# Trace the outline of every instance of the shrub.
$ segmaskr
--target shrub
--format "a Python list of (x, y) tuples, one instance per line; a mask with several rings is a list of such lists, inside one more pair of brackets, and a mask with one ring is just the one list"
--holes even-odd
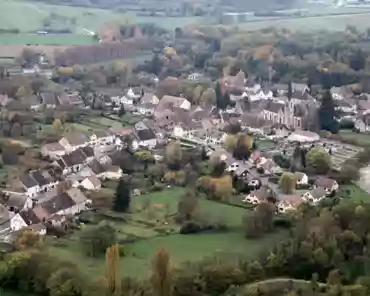
[(188, 221), (181, 226), (180, 230), (180, 234), (193, 234), (201, 232), (203, 230), (202, 226), (198, 223), (193, 221)]

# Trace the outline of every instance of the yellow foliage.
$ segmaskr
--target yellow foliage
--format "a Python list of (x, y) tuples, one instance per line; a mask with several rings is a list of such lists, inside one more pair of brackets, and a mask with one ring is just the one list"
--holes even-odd
[(168, 183), (176, 185), (183, 186), (185, 183), (185, 173), (182, 171), (170, 171), (164, 174), (164, 180)]
[(58, 73), (61, 74), (66, 75), (70, 75), (74, 73), (74, 68), (72, 67), (59, 67), (58, 69)]
[(254, 60), (265, 60), (265, 61), (269, 60), (270, 57), (273, 52), (274, 48), (272, 45), (265, 45), (258, 47), (255, 51), (253, 57)]
[(168, 57), (169, 56), (177, 55), (177, 54), (176, 50), (172, 48), (168, 48), (169, 49), (166, 49), (165, 53)]
[(232, 152), (233, 152), (237, 144), (237, 137), (235, 135), (231, 135), (231, 134), (227, 136), (225, 141), (226, 145), (227, 151)]
[(28, 248), (37, 247), (40, 241), (40, 235), (36, 232), (32, 230), (28, 229), (23, 231), (22, 232), (17, 242), (18, 247), (20, 250), (24, 250)]
[(231, 176), (227, 175), (224, 176), (220, 178), (213, 178), (211, 181), (213, 189), (213, 192), (215, 199), (220, 200), (229, 200), (232, 194), (233, 190), (232, 181)]

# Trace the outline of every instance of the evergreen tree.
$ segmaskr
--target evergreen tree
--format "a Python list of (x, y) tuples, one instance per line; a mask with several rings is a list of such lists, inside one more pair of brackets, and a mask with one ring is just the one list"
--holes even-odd
[(223, 105), (221, 109), (225, 109), (230, 105), (231, 101), (230, 96), (228, 92), (225, 92), (225, 95), (224, 93), (222, 103)]
[(115, 196), (113, 207), (113, 210), (117, 212), (127, 212), (129, 208), (131, 200), (131, 194), (128, 182), (125, 179), (121, 178), (117, 186)]
[(124, 115), (125, 115), (126, 111), (123, 104), (122, 105), (121, 103), (120, 108), (118, 112), (118, 116), (120, 117)]
[(322, 98), (321, 106), (320, 107), (318, 111), (318, 115), (321, 129), (326, 130), (332, 133), (337, 133), (339, 129), (339, 125), (336, 119), (335, 118), (336, 113), (335, 111), (333, 99), (330, 90), (326, 90)]
[(220, 83), (218, 81), (215, 88), (216, 98), (216, 107), (219, 109), (224, 109), (222, 108), (223, 104), (223, 96)]

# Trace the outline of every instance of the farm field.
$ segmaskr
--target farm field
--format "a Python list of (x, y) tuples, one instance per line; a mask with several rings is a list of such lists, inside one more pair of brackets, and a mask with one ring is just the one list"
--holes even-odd
[[(132, 198), (132, 213), (127, 217), (125, 222), (115, 219), (112, 223), (118, 231), (118, 238), (124, 247), (125, 255), (121, 257), (122, 274), (125, 276), (143, 278), (149, 276), (151, 260), (160, 247), (165, 247), (169, 252), (175, 266), (190, 260), (196, 261), (209, 256), (227, 254), (232, 255), (253, 256), (257, 255), (266, 247), (270, 247), (281, 238), (285, 236), (286, 232), (277, 232), (258, 240), (246, 240), (241, 229), (242, 218), (249, 210), (202, 199), (200, 199), (200, 207), (201, 215), (210, 219), (218, 219), (222, 216), (223, 222), (230, 227), (229, 231), (218, 233), (206, 233), (187, 235), (178, 234), (178, 226), (173, 223), (169, 217), (176, 212), (179, 198), (184, 193), (184, 188), (171, 188), (163, 191)], [(50, 253), (60, 258), (78, 263), (78, 266), (88, 274), (95, 277), (103, 274), (105, 268), (104, 255), (100, 258), (89, 258), (84, 255), (78, 240), (78, 232), (71, 237), (49, 242), (47, 249)], [(151, 214), (150, 219), (143, 209), (144, 204), (150, 207), (149, 203), (157, 210), (159, 205), (164, 205), (163, 210)], [(162, 227), (168, 227), (167, 235), (158, 229)], [(162, 221), (169, 221), (166, 225)], [(166, 215), (163, 215), (165, 207)], [(132, 240), (133, 236), (137, 240)]]
[(91, 36), (85, 35), (70, 34), (54, 35), (41, 35), (29, 33), (22, 33), (18, 34), (0, 34), (0, 44), (3, 45), (52, 45), (56, 46), (63, 45), (85, 45), (98, 44), (98, 41)]
[(328, 15), (311, 17), (303, 18), (281, 19), (270, 20), (262, 21), (250, 22), (239, 24), (242, 28), (250, 30), (257, 30), (269, 27), (282, 28), (286, 28), (294, 30), (310, 31), (321, 30), (335, 30), (339, 31), (344, 30), (348, 26), (355, 26), (359, 30), (365, 30), (368, 26), (368, 21), (370, 16), (370, 12), (364, 12), (364, 14), (333, 15)]

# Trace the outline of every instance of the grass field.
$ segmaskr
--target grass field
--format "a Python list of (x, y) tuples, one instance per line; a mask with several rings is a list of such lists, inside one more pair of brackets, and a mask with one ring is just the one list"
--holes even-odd
[[(161, 247), (165, 247), (170, 253), (173, 264), (178, 265), (186, 261), (196, 261), (213, 255), (230, 253), (243, 255), (252, 257), (259, 254), (264, 248), (273, 246), (275, 242), (281, 239), (283, 235), (282, 233), (276, 233), (259, 240), (246, 240), (241, 232), (226, 232), (226, 233), (187, 235), (176, 234), (142, 240), (131, 244), (126, 244), (124, 248), (128, 253), (121, 260), (122, 275), (125, 276), (143, 278), (148, 276), (150, 272), (150, 263), (156, 252)], [(103, 274), (105, 266), (104, 257), (97, 259), (89, 258), (82, 254), (78, 241), (69, 241), (66, 247), (49, 247), (49, 252), (65, 260), (77, 263), (80, 268), (88, 274), (95, 277)]]
[(339, 188), (344, 191), (347, 190), (349, 190), (350, 194), (349, 195), (350, 199), (356, 202), (370, 202), (370, 194), (356, 185), (343, 185)]
[[(114, 221), (114, 225), (119, 232), (119, 238), (126, 233), (143, 238), (132, 243), (124, 243), (125, 256), (121, 259), (122, 275), (143, 278), (149, 276), (151, 260), (160, 247), (164, 247), (169, 251), (174, 266), (186, 261), (196, 261), (203, 258), (219, 254), (233, 254), (245, 256), (255, 256), (265, 249), (270, 247), (285, 235), (285, 232), (274, 233), (260, 240), (246, 240), (241, 229), (242, 218), (249, 210), (218, 203), (203, 199), (200, 200), (200, 207), (201, 215), (208, 215), (209, 218), (222, 216), (225, 223), (232, 227), (228, 232), (218, 233), (205, 233), (193, 235), (183, 235), (175, 233), (167, 235), (158, 236), (156, 229), (139, 223), (144, 217), (141, 212), (136, 212), (148, 199), (153, 204), (169, 205), (167, 216), (176, 212), (178, 200), (183, 192), (184, 188), (173, 188), (132, 199), (132, 220), (125, 222)], [(86, 257), (81, 250), (77, 234), (68, 239), (51, 243), (48, 248), (48, 252), (68, 261), (73, 261), (88, 274), (95, 277), (103, 274), (105, 269), (104, 256), (98, 259)], [(159, 221), (159, 216), (153, 219)]]

